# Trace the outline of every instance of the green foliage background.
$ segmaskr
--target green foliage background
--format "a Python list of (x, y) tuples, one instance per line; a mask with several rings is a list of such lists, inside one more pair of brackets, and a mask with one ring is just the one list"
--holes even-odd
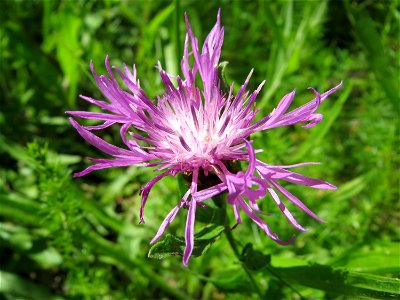
[[(399, 297), (399, 50), (399, 7), (397, 1), (67, 1), (5, 1), (0, 2), (0, 110), (0, 299), (259, 299), (342, 299), (367, 297), (390, 299)], [(327, 222), (322, 225), (294, 209), (296, 219), (311, 231), (299, 234), (294, 245), (282, 247), (269, 240), (248, 218), (229, 235), (215, 228), (213, 238), (201, 237), (214, 244), (201, 256), (192, 258), (187, 269), (182, 266), (180, 257), (171, 256), (161, 260), (148, 257), (149, 243), (164, 217), (181, 197), (177, 178), (167, 178), (156, 185), (150, 194), (145, 224), (138, 225), (139, 188), (154, 176), (151, 170), (138, 167), (103, 170), (75, 180), (70, 175), (88, 165), (85, 156), (102, 157), (101, 153), (83, 141), (68, 122), (64, 110), (94, 110), (78, 94), (102, 98), (89, 71), (89, 60), (93, 60), (98, 73), (105, 72), (103, 61), (108, 53), (113, 65), (136, 64), (142, 87), (151, 98), (162, 93), (162, 83), (154, 66), (159, 60), (169, 73), (178, 73), (185, 32), (183, 13), (187, 11), (195, 33), (202, 41), (215, 22), (219, 6), (226, 32), (221, 60), (228, 61), (226, 76), (238, 86), (243, 82), (251, 68), (256, 68), (249, 87), (255, 89), (262, 80), (268, 80), (257, 103), (262, 115), (267, 114), (286, 93), (296, 87), (297, 93), (293, 106), (299, 106), (312, 96), (306, 88), (312, 86), (323, 92), (344, 79), (344, 87), (320, 106), (325, 119), (317, 126), (307, 130), (299, 126), (275, 129), (253, 136), (256, 147), (264, 149), (259, 158), (271, 164), (287, 164), (305, 161), (320, 161), (323, 165), (300, 168), (302, 173), (330, 181), (340, 188), (334, 192), (324, 192), (291, 185), (285, 185)], [(284, 238), (292, 236), (294, 230), (282, 217), (276, 207), (266, 199), (261, 208), (271, 213), (265, 220)], [(183, 234), (185, 215), (182, 211), (167, 231), (172, 239)], [(106, 140), (120, 144), (116, 128), (101, 134)], [(228, 238), (234, 239), (238, 246), (237, 253), (229, 248)], [(197, 232), (207, 224), (199, 219)]]

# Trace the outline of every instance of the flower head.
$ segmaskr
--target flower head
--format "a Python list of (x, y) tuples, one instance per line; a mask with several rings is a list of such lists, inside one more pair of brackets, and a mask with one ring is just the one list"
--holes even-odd
[[(98, 86), (108, 101), (94, 99), (84, 96), (80, 97), (107, 112), (67, 111), (72, 117), (100, 120), (102, 124), (95, 126), (82, 126), (70, 117), (71, 123), (85, 140), (112, 157), (112, 159), (90, 159), (94, 164), (74, 176), (83, 176), (92, 171), (105, 168), (136, 165), (146, 167), (155, 167), (155, 171), (162, 171), (141, 188), (141, 197), (140, 220), (143, 221), (144, 209), (150, 191), (156, 182), (167, 176), (174, 176), (179, 173), (191, 174), (191, 184), (187, 191), (163, 221), (151, 244), (157, 241), (182, 207), (188, 207), (185, 235), (186, 245), (182, 262), (186, 266), (193, 250), (195, 214), (197, 206), (219, 194), (227, 192), (227, 201), (233, 208), (237, 224), (241, 223), (240, 210), (244, 211), (272, 240), (285, 245), (293, 240), (282, 241), (259, 216), (260, 210), (256, 202), (268, 195), (273, 199), (289, 222), (299, 230), (305, 230), (295, 219), (280, 198), (278, 192), (295, 205), (315, 219), (320, 220), (307, 206), (277, 182), (282, 180), (319, 189), (336, 189), (333, 185), (321, 180), (307, 177), (288, 170), (294, 167), (312, 163), (305, 163), (287, 166), (273, 166), (258, 160), (249, 135), (253, 133), (277, 127), (303, 123), (304, 128), (312, 127), (322, 120), (322, 115), (315, 112), (321, 103), (331, 94), (341, 87), (342, 83), (321, 95), (311, 87), (314, 98), (304, 105), (288, 112), (295, 95), (294, 91), (286, 95), (271, 113), (255, 122), (255, 117), (258, 111), (253, 106), (264, 82), (253, 92), (246, 90), (252, 71), (235, 96), (232, 83), (229, 92), (225, 93), (221, 90), (218, 75), (218, 66), (225, 29), (220, 24), (220, 13), (218, 13), (216, 24), (208, 35), (201, 49), (186, 17), (187, 34), (185, 41), (183, 58), (181, 62), (183, 77), (168, 75), (158, 63), (158, 69), (166, 91), (154, 101), (150, 100), (141, 88), (134, 65), (132, 72), (125, 64), (123, 70), (110, 66), (108, 58), (104, 61), (109, 75), (97, 75), (91, 61), (91, 70)], [(122, 148), (110, 144), (92, 133), (115, 124), (120, 126), (120, 135), (126, 147)], [(249, 163), (247, 170), (235, 173), (227, 167), (231, 161), (244, 161)], [(199, 188), (199, 177), (216, 176), (219, 181), (211, 186)], [(129, 92), (119, 86), (115, 73), (121, 78)], [(202, 87), (195, 86), (196, 76), (201, 78)], [(128, 131), (135, 127), (136, 132)], [(190, 63), (191, 56), (195, 62)]]

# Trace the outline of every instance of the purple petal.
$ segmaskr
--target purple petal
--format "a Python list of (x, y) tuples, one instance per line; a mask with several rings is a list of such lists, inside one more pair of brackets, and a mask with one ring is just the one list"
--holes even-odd
[[(242, 223), (240, 215), (239, 206), (238, 204), (234, 203), (233, 206), (234, 214), (236, 222), (236, 224), (241, 224)], [(236, 226), (238, 225), (234, 225)]]
[(186, 246), (184, 251), (183, 260), (183, 264), (186, 268), (187, 267), (189, 259), (192, 253), (194, 245), (194, 229), (195, 219), (196, 207), (197, 207), (195, 199), (192, 199), (189, 204), (189, 208), (187, 217), (185, 233), (185, 240)]
[(214, 186), (197, 192), (192, 195), (196, 200), (198, 202), (203, 202), (221, 193), (227, 189), (227, 187), (226, 183), (221, 183)]
[(256, 163), (255, 151), (254, 150), (249, 141), (245, 140), (247, 150), (248, 150), (249, 161), (249, 165), (247, 171), (246, 169), (245, 177), (247, 177), (253, 174), (255, 169)]
[(145, 205), (147, 201), (148, 196), (151, 190), (154, 185), (155, 184), (163, 178), (174, 173), (174, 170), (169, 170), (164, 172), (158, 175), (152, 179), (144, 186), (140, 189), (140, 194), (142, 198), (141, 202), (140, 213), (140, 223), (144, 223), (144, 211)]
[[(183, 206), (184, 202), (185, 201), (180, 201), (178, 205), (171, 210), (162, 223), (159, 228), (155, 236), (150, 242), (150, 244), (154, 244), (163, 234), (165, 230), (172, 222), (175, 218), (181, 207)], [(188, 190), (186, 194), (187, 194), (188, 197), (190, 191)]]
[(305, 125), (301, 127), (306, 129), (314, 126), (320, 122), (323, 118), (323, 115), (321, 114), (312, 114), (310, 118), (307, 120), (311, 123), (309, 123)]
[(339, 85), (333, 88), (321, 95), (314, 89), (310, 88), (315, 94), (315, 98), (307, 103), (287, 113), (285, 113), (293, 99), (295, 93), (293, 92), (285, 96), (278, 105), (278, 106), (271, 114), (264, 118), (260, 121), (251, 126), (252, 131), (258, 131), (283, 126), (287, 126), (307, 122), (311, 122), (308, 124), (302, 127), (307, 128), (314, 126), (323, 118), (320, 114), (313, 114), (318, 107), (321, 102), (325, 100), (328, 96), (336, 91), (341, 87), (343, 82), (342, 81)]
[(108, 143), (102, 139), (93, 134), (86, 130), (80, 125), (72, 118), (69, 118), (69, 119), (71, 123), (81, 136), (88, 142), (99, 149), (107, 154), (116, 156), (117, 155), (127, 155), (127, 156), (131, 155), (131, 152), (127, 150), (117, 147)]
[(279, 179), (291, 182), (295, 184), (303, 185), (306, 186), (317, 189), (324, 189), (335, 190), (338, 188), (325, 181), (309, 177), (293, 172), (278, 168), (270, 168), (276, 172), (270, 177), (274, 179)]
[(326, 222), (325, 221), (312, 212), (307, 206), (296, 197), (280, 185), (274, 181), (272, 180), (268, 181), (281, 193), (287, 198), (294, 204), (305, 212), (312, 217), (317, 220), (322, 222)]
[(295, 90), (290, 93), (284, 96), (278, 105), (270, 115), (270, 117), (267, 123), (267, 124), (270, 123), (270, 124), (274, 123), (274, 121), (278, 120), (287, 110), (291, 104), (294, 98), (296, 90), (295, 92)]
[(104, 110), (108, 110), (114, 113), (118, 113), (118, 111), (114, 109), (113, 105), (111, 105), (108, 103), (104, 101), (93, 99), (93, 98), (81, 95), (79, 97), (89, 102), (90, 103), (94, 104), (98, 106), (102, 109)]
[(259, 217), (255, 214), (247, 203), (242, 199), (238, 199), (238, 203), (240, 206), (251, 219), (261, 228), (266, 232), (269, 237), (279, 244), (283, 245), (287, 245), (293, 242), (294, 238), (295, 237), (293, 237), (287, 241), (283, 241), (273, 232), (271, 230), (268, 225), (263, 222), (260, 217)]
[(116, 123), (113, 121), (105, 121), (103, 124), (94, 126), (83, 126), (83, 128), (90, 131), (91, 130), (99, 130), (104, 129)]
[[(185, 233), (185, 244), (186, 244), (183, 257), (183, 266), (187, 267), (189, 259), (193, 250), (194, 244), (194, 232), (195, 216), (197, 204), (196, 200), (192, 196), (192, 198), (189, 204), (189, 208), (187, 217)], [(194, 194), (197, 190), (197, 185), (199, 169), (194, 169), (192, 176), (192, 182), (190, 190), (191, 194)]]
[(288, 165), (276, 165), (272, 166), (265, 163), (259, 160), (256, 161), (257, 165), (257, 169), (259, 169), (261, 166), (261, 169), (268, 168), (283, 168), (283, 169), (299, 167), (309, 165), (318, 165), (322, 163), (318, 162), (305, 162), (296, 164)]
[(131, 121), (132, 120), (128, 118), (123, 116), (110, 114), (93, 112), (81, 111), (66, 111), (66, 113), (76, 117), (88, 119), (93, 119), (97, 120), (110, 121), (116, 122), (123, 123)]
[(113, 167), (120, 167), (133, 165), (141, 162), (144, 160), (141, 158), (118, 158), (113, 160), (111, 159), (90, 159), (91, 161), (96, 162), (96, 164), (91, 166), (80, 172), (74, 173), (73, 177), (80, 177), (86, 175), (91, 172), (97, 170)]
[(301, 231), (308, 231), (302, 227), (295, 219), (290, 212), (286, 207), (274, 190), (272, 188), (268, 188), (268, 191), (281, 211), (294, 227)]

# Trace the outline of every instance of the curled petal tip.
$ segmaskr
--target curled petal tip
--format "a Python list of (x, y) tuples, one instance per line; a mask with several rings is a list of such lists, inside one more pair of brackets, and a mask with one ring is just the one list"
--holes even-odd
[(293, 235), (291, 238), (286, 241), (280, 241), (280, 244), (284, 245), (288, 245), (293, 243), (296, 239), (296, 235)]
[(313, 94), (319, 95), (318, 91), (314, 88), (312, 87), (308, 87), (308, 90), (311, 90), (315, 93)]

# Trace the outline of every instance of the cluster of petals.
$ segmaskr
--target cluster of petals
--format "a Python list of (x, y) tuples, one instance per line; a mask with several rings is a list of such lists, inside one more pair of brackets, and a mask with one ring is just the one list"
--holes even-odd
[[(220, 14), (218, 13), (216, 24), (208, 35), (201, 49), (186, 17), (187, 30), (181, 67), (183, 78), (167, 74), (158, 63), (158, 69), (166, 91), (154, 101), (150, 100), (140, 86), (135, 67), (131, 71), (125, 64), (123, 70), (110, 66), (107, 56), (105, 63), (108, 75), (97, 75), (91, 61), (91, 70), (98, 86), (108, 101), (81, 96), (85, 100), (101, 108), (105, 112), (67, 111), (71, 116), (86, 119), (101, 120), (102, 124), (93, 126), (82, 126), (71, 117), (70, 121), (77, 131), (86, 141), (112, 157), (107, 159), (89, 158), (94, 164), (74, 176), (82, 176), (99, 169), (134, 165), (153, 168), (158, 174), (141, 188), (140, 222), (143, 222), (144, 209), (150, 190), (158, 181), (167, 176), (174, 176), (180, 173), (191, 174), (191, 183), (187, 191), (163, 221), (151, 243), (156, 242), (176, 216), (181, 208), (187, 208), (187, 217), (185, 233), (186, 246), (183, 255), (183, 263), (186, 267), (194, 246), (194, 230), (196, 209), (206, 201), (226, 191), (228, 204), (232, 205), (237, 224), (241, 223), (240, 211), (244, 212), (272, 239), (280, 244), (289, 244), (292, 240), (282, 241), (259, 216), (261, 212), (257, 203), (261, 199), (268, 195), (277, 205), (283, 214), (294, 227), (301, 231), (305, 230), (295, 219), (281, 199), (282, 196), (315, 219), (320, 220), (307, 206), (278, 182), (285, 181), (318, 189), (336, 189), (333, 185), (321, 180), (307, 177), (289, 170), (290, 168), (313, 163), (304, 163), (286, 166), (273, 166), (258, 160), (250, 138), (253, 133), (277, 127), (303, 123), (304, 128), (312, 127), (322, 120), (322, 115), (315, 112), (321, 103), (331, 94), (341, 87), (342, 83), (322, 94), (311, 88), (314, 96), (312, 100), (298, 108), (288, 111), (295, 95), (295, 91), (285, 95), (274, 110), (256, 122), (255, 100), (262, 87), (264, 82), (252, 93), (247, 90), (252, 71), (235, 95), (233, 83), (227, 93), (221, 90), (218, 75), (218, 66), (224, 35), (224, 29), (220, 24)], [(120, 136), (126, 147), (122, 148), (111, 144), (92, 133), (115, 124), (120, 126)], [(245, 171), (234, 172), (227, 167), (231, 161), (244, 161), (249, 165)], [(218, 177), (220, 183), (200, 189), (198, 182), (200, 177), (207, 181), (208, 176)], [(116, 76), (117, 74), (129, 91), (119, 86)], [(195, 83), (198, 75), (202, 83), (199, 88)]]

